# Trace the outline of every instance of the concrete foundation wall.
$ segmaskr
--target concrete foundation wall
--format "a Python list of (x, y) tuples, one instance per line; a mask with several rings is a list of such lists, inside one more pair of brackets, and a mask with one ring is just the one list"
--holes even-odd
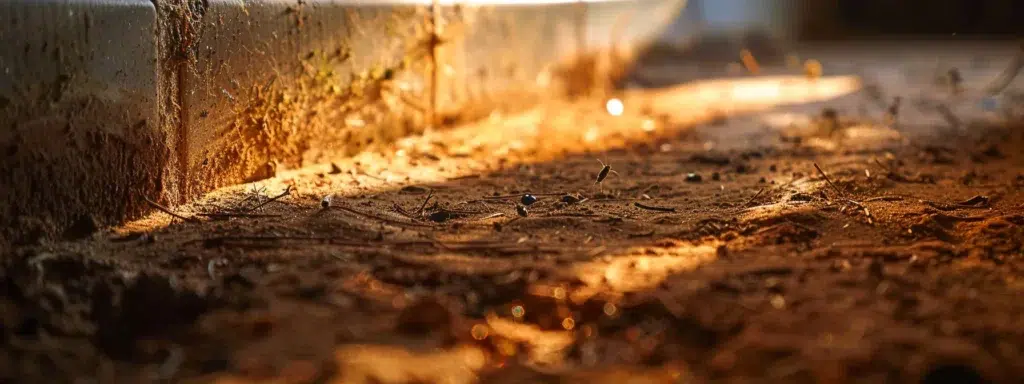
[(12, 0), (0, 4), (0, 169), (0, 233), (5, 241), (32, 241), (56, 235), (74, 236), (75, 229), (114, 223), (146, 213), (147, 199), (174, 206), (220, 186), (272, 177), (277, 169), (298, 167), (360, 152), (427, 129), (481, 116), (494, 109), (513, 108), (591, 87), (612, 76), (628, 58), (628, 47), (652, 36), (672, 19), (683, 0), (598, 1), (540, 5), (468, 5), (460, 2), (316, 0), (306, 1), (171, 0), (61, 1)]
[(158, 116), (159, 94), (157, 90), (158, 55), (156, 10), (151, 2), (140, 0), (69, 2), (47, 1), (7, 1), (0, 4), (0, 170), (0, 234), (32, 239), (60, 233), (76, 225), (89, 225), (94, 219), (107, 222), (139, 214), (143, 196), (154, 194), (163, 188), (164, 166), (171, 153), (164, 143), (176, 134), (161, 126)]

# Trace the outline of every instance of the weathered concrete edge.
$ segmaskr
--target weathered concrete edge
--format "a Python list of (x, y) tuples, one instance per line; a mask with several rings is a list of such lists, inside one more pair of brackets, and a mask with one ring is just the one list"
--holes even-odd
[[(163, 17), (177, 17), (174, 24), (193, 35), (169, 33), (163, 40), (176, 39), (185, 61), (167, 63), (178, 66), (180, 96), (176, 104), (181, 132), (177, 170), (179, 191), (166, 195), (170, 203), (186, 201), (218, 187), (272, 177), (280, 167), (297, 167), (373, 149), (401, 137), (460, 121), (449, 117), (456, 113), (463, 119), (478, 118), (495, 109), (513, 109), (551, 97), (611, 85), (609, 79), (620, 74), (630, 57), (618, 48), (631, 48), (669, 23), (685, 0), (575, 1), (536, 5), (433, 5), (428, 1), (373, 2), (321, 0), (298, 3), (267, 1), (244, 4), (229, 0), (212, 0), (197, 9), (161, 7)], [(451, 102), (459, 87), (447, 87), (441, 77), (478, 90), (476, 98)], [(513, 60), (518, 68), (485, 78), (474, 76), (484, 69), (503, 68)], [(565, 37), (574, 41), (571, 47), (542, 33), (568, 26)], [(473, 57), (466, 66), (455, 62), (457, 57)], [(467, 18), (470, 12), (486, 17)]]
[(0, 89), (0, 179), (0, 244), (11, 241), (32, 241), (58, 234), (74, 237), (91, 232), (97, 226), (141, 214), (144, 210), (143, 197), (161, 189), (162, 170), (169, 154), (161, 143), (174, 135), (162, 130), (157, 111), (157, 69), (156, 10), (152, 3), (144, 0), (110, 0), (94, 2), (74, 2), (15, 0), (0, 4)]
[[(57, 235), (75, 236), (75, 227), (86, 232), (94, 225), (109, 224), (141, 215), (149, 209), (147, 199), (175, 206), (216, 187), (273, 175), (256, 172), (265, 164), (296, 166), (366, 149), (369, 136), (377, 145), (439, 122), (435, 114), (448, 91), (434, 84), (435, 68), (446, 64), (444, 57), (414, 57), (410, 54), (428, 44), (451, 44), (467, 54), (486, 58), (470, 63), (478, 68), (494, 65), (494, 46), (476, 44), (471, 40), (495, 35), (508, 24), (477, 23), (465, 28), (470, 34), (443, 37), (435, 35), (436, 13), (391, 37), (400, 42), (394, 50), (358, 56), (371, 58), (358, 64), (327, 64), (326, 70), (358, 76), (318, 85), (336, 90), (310, 92), (309, 59), (325, 59), (330, 53), (323, 42), (337, 42), (341, 37), (321, 33), (322, 41), (297, 39), (292, 49), (266, 55), (266, 66), (259, 61), (244, 72), (276, 74), (249, 78), (241, 85), (230, 72), (217, 71), (202, 50), (207, 38), (230, 42), (240, 34), (266, 28), (287, 34), (306, 20), (301, 3), (270, 1), (256, 3), (124, 0), (101, 3), (65, 3), (22, 0), (5, 4), (10, 9), (50, 9), (55, 14), (80, 14), (76, 23), (50, 29), (61, 36), (35, 35), (41, 43), (52, 39), (51, 51), (25, 57), (13, 67), (27, 69), (58, 51), (84, 52), (94, 60), (76, 67), (80, 73), (73, 78), (98, 86), (120, 86), (138, 97), (125, 105), (105, 102), (81, 106), (105, 93), (65, 79), (56, 71), (32, 78), (42, 90), (60, 89), (62, 95), (82, 95), (76, 103), (37, 103), (14, 93), (14, 86), (0, 89), (5, 101), (0, 110), (13, 123), (0, 133), (0, 144), (8, 147), (1, 164), (16, 171), (0, 180), (3, 215), (0, 222), (4, 239), (30, 240)], [(253, 128), (239, 122), (245, 111), (268, 106), (268, 100), (313, 94), (318, 113), (335, 104), (352, 106), (352, 94), (378, 93), (387, 88), (406, 90), (406, 94), (371, 102), (355, 101), (357, 109), (379, 109), (377, 124), (353, 130), (347, 116), (339, 116), (344, 128), (324, 122), (283, 146), (254, 142), (246, 149), (257, 149), (256, 153), (221, 160), (221, 167), (207, 167), (210, 162), (200, 153), (220, 153), (231, 147), (215, 143), (226, 129)], [(574, 66), (573, 57), (606, 50), (603, 38), (613, 26), (592, 21), (592, 16), (624, 4), (614, 1), (582, 6), (574, 25), (584, 25), (579, 45), (564, 56), (527, 56), (533, 62), (510, 80), (480, 86), (485, 98), (452, 103), (455, 108), (487, 110), (500, 107), (484, 100), (509, 100), (523, 85), (543, 78), (560, 65)], [(372, 34), (376, 21), (354, 21), (350, 18), (320, 18), (317, 23), (349, 23), (346, 33)], [(202, 105), (218, 98), (230, 99), (242, 96), (221, 118), (208, 119), (213, 113)], [(90, 149), (77, 139), (62, 144), (50, 139), (61, 129), (72, 136), (95, 131)], [(511, 36), (513, 44), (558, 52), (557, 47)], [(42, 123), (46, 128), (27, 136), (48, 145), (35, 144), (14, 133)], [(4, 22), (0, 32), (9, 35), (24, 33), (25, 26)], [(5, 46), (0, 67), (8, 68), (16, 50)], [(312, 2), (313, 6), (346, 7), (352, 4), (327, 0)], [(553, 94), (544, 84), (538, 84), (531, 97)], [(250, 18), (210, 17), (211, 9)], [(120, 12), (112, 28), (101, 11)], [(265, 22), (244, 29), (230, 24), (252, 24), (251, 17), (263, 17)], [(215, 59), (220, 63), (251, 54), (252, 50)], [(124, 62), (143, 69), (125, 76)], [(673, 3), (681, 0), (637, 0), (642, 3)], [(254, 16), (249, 12), (264, 6), (270, 11)], [(247, 95), (232, 95), (235, 88), (252, 91)], [(499, 17), (507, 11), (498, 6), (491, 9)], [(211, 99), (209, 90), (228, 90)], [(94, 34), (102, 34), (107, 42), (88, 38)], [(472, 82), (466, 69), (460, 82)], [(623, 43), (647, 36), (626, 36)], [(147, 47), (142, 53), (131, 50), (134, 46)], [(457, 5), (430, 12), (446, 12)], [(191, 97), (202, 90), (207, 97)], [(409, 14), (406, 22), (422, 16)], [(565, 19), (550, 18), (549, 25)], [(322, 135), (347, 130), (348, 134)], [(285, 23), (273, 17), (284, 15)], [(452, 43), (465, 38), (465, 44)]]
[(433, 69), (422, 45), (428, 38), (431, 8), (418, 5), (349, 3), (332, 1), (311, 1), (298, 4), (268, 1), (243, 5), (231, 0), (209, 0), (201, 15), (186, 20), (198, 31), (188, 50), (194, 54), (180, 70), (183, 94), (179, 101), (184, 147), (181, 202), (218, 187), (271, 177), (282, 167), (292, 168), (351, 154), (422, 130), (431, 105), (424, 102), (429, 91), (429, 79)]

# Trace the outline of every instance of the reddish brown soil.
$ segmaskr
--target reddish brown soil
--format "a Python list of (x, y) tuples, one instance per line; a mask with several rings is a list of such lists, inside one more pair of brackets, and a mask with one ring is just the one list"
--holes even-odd
[[(988, 124), (937, 131), (934, 125), (906, 124), (897, 131), (848, 117), (862, 95), (788, 108), (789, 113), (817, 116), (824, 105), (839, 108), (843, 127), (827, 136), (799, 121), (787, 129), (762, 129), (764, 113), (700, 122), (662, 107), (609, 118), (599, 103), (546, 107), (532, 133), (521, 132), (515, 116), (401, 144), (390, 154), (362, 156), (320, 168), (293, 171), (263, 182), (219, 191), (195, 204), (173, 209), (188, 222), (160, 213), (120, 228), (96, 230), (87, 226), (68, 233), (81, 239), (11, 249), (0, 267), (0, 382), (138, 382), (539, 383), (806, 382), (829, 383), (928, 382), (1018, 382), (1024, 375), (1024, 199), (1024, 127)], [(520, 218), (514, 205), (527, 191), (540, 199)], [(636, 93), (623, 96), (627, 103), (659, 100), (669, 95)], [(594, 185), (601, 163), (613, 166), (603, 185)], [(559, 201), (567, 192), (587, 199), (570, 205)], [(615, 131), (648, 124), (651, 132)], [(594, 126), (597, 139), (582, 133)], [(267, 202), (289, 187), (287, 196)]]

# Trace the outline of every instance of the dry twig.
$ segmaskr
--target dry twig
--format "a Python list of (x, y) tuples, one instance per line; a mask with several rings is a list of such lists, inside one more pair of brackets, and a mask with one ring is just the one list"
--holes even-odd
[(160, 204), (152, 200), (147, 197), (143, 196), (144, 200), (150, 205), (156, 209), (173, 217), (184, 221), (193, 222), (197, 219), (190, 217), (186, 217), (179, 214), (175, 213), (167, 207)]
[(292, 189), (292, 185), (288, 185), (285, 191), (280, 194), (269, 199), (259, 204), (252, 208), (247, 210), (249, 212), (257, 210), (270, 203), (280, 199), (290, 194)]
[(665, 212), (676, 212), (676, 209), (671, 207), (661, 207), (646, 205), (639, 202), (633, 202), (635, 207), (643, 209), (652, 211)]
[(844, 196), (846, 194), (840, 190), (816, 163), (813, 163), (813, 165), (819, 173), (826, 181), (840, 196)]

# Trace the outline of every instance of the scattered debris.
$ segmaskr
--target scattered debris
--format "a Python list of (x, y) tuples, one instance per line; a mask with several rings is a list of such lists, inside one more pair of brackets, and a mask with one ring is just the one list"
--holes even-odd
[(865, 202), (885, 201), (887, 202), (902, 201), (906, 199), (902, 196), (879, 196), (877, 197), (869, 198), (862, 201)]
[(836, 191), (839, 196), (845, 196), (845, 193), (835, 185), (832, 181), (819, 166), (814, 162), (813, 165), (818, 172), (824, 179), (832, 189)]
[(335, 209), (340, 210), (361, 216), (367, 218), (374, 219), (386, 223), (398, 226), (432, 227), (431, 225), (413, 222), (405, 222), (388, 218), (382, 217), (382, 216), (365, 213), (345, 206), (338, 205), (336, 206), (330, 206), (331, 209)]
[(533, 195), (529, 194), (525, 194), (521, 197), (520, 201), (522, 205), (527, 206), (531, 205), (537, 202), (538, 198)]
[(146, 202), (153, 207), (158, 210), (182, 221), (191, 222), (197, 221), (195, 218), (187, 217), (178, 214), (174, 212), (168, 208), (152, 200), (147, 197), (142, 197)]
[(581, 198), (571, 195), (563, 195), (560, 200), (562, 203), (569, 204), (575, 204), (581, 202)]
[(761, 188), (758, 192), (743, 204), (743, 206), (748, 206), (758, 198), (766, 189), (767, 188)]
[(688, 173), (685, 178), (685, 181), (693, 183), (702, 181), (702, 176), (696, 173)]
[(280, 194), (273, 197), (259, 204), (248, 210), (249, 211), (254, 211), (258, 210), (263, 207), (272, 202), (278, 201), (280, 199), (290, 194), (292, 190), (292, 186), (288, 185), (285, 190)]
[(517, 213), (519, 217), (526, 217), (528, 216), (528, 212), (526, 206), (518, 204), (515, 207)]
[(662, 207), (646, 205), (639, 202), (634, 202), (634, 206), (641, 209), (653, 211), (666, 212), (676, 212), (676, 209), (671, 207)]
[(959, 203), (959, 205), (972, 206), (987, 206), (989, 203), (989, 197), (980, 195), (976, 195), (969, 199)]
[(422, 215), (428, 203), (431, 199), (433, 196), (433, 192), (432, 190), (428, 192), (428, 193), (421, 205), (417, 211), (417, 215)]
[(429, 214), (427, 217), (429, 220), (438, 223), (443, 223), (453, 218), (455, 216), (451, 212), (447, 211), (439, 211)]

